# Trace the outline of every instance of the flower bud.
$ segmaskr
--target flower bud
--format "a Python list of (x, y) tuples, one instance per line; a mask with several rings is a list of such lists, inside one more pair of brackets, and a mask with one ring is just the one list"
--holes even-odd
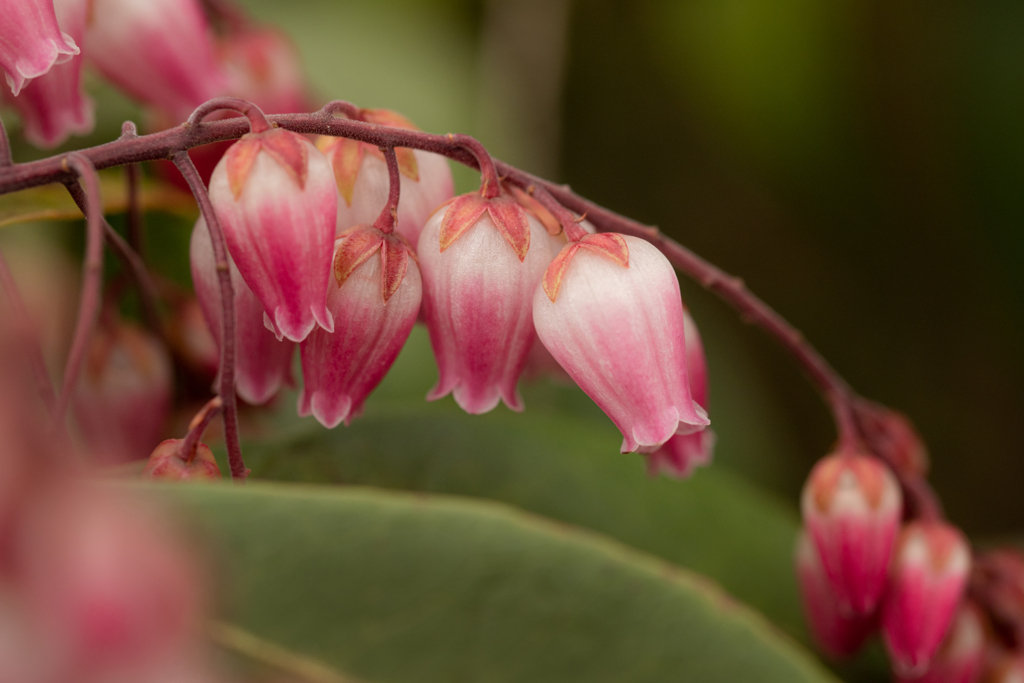
[(854, 412), (859, 427), (865, 438), (871, 452), (876, 454), (886, 462), (891, 464), (895, 471), (907, 477), (923, 477), (927, 474), (929, 466), (929, 457), (924, 443), (907, 417), (884, 406), (863, 400), (854, 402)]
[(244, 281), (263, 305), (267, 324), (277, 335), (298, 342), (306, 338), (316, 324), (333, 333), (333, 320), (325, 305), (330, 275), (337, 206), (337, 193), (330, 165), (321, 153), (301, 135), (282, 129), (273, 129), (244, 136), (233, 145), (214, 170), (210, 183), (210, 197), (222, 226), (231, 255)]
[(960, 531), (949, 525), (938, 522), (911, 522), (901, 532), (893, 558), (888, 587), (882, 607), (882, 623), (884, 639), (898, 674), (909, 677), (919, 676), (925, 671), (949, 627), (964, 589), (971, 563), (969, 546)]
[(89, 58), (105, 77), (139, 101), (162, 110), (175, 121), (183, 121), (196, 106), (225, 92), (227, 82), (216, 61), (210, 28), (198, 0), (93, 0), (91, 20), (86, 32), (86, 50)]
[(610, 233), (589, 235), (565, 247), (551, 263), (534, 295), (533, 316), (539, 338), (578, 385), (603, 409), (623, 434), (622, 452), (654, 452), (674, 435), (699, 432), (709, 424), (705, 411), (692, 398), (686, 363), (685, 324), (677, 277), (670, 263), (654, 246), (642, 239)]
[(172, 368), (168, 352), (154, 335), (132, 324), (123, 322), (110, 326), (98, 326), (93, 336), (83, 372), (75, 389), (72, 405), (77, 424), (89, 449), (98, 461), (110, 464), (146, 457), (160, 440), (169, 413), (172, 390)]
[(147, 509), (108, 487), (102, 489), (76, 484), (59, 484), (37, 499), (26, 513), (15, 551), (15, 579), (20, 586), (27, 613), (51, 647), (56, 668), (77, 676), (52, 680), (111, 680), (108, 674), (150, 670), (153, 665), (177, 657), (198, 625), (202, 596), (200, 576), (186, 547)]
[(72, 37), (61, 31), (52, 0), (0, 0), (0, 67), (4, 70), (7, 82), (13, 95), (17, 96), (28, 81), (47, 73), (55, 64), (62, 64), (81, 51)]
[[(295, 343), (290, 341), (279, 340), (264, 324), (264, 308), (242, 278), (229, 254), (229, 265), (234, 296), (235, 318), (235, 386), (237, 395), (251, 405), (262, 405), (271, 399), (278, 391), (283, 383), (289, 382)], [(219, 349), (222, 330), (222, 307), (213, 246), (205, 220), (201, 216), (195, 224), (190, 243), (190, 260), (193, 283), (203, 314)]]
[(874, 629), (874, 615), (866, 616), (842, 612), (829, 580), (821, 564), (817, 550), (806, 531), (801, 531), (797, 541), (795, 561), (799, 586), (806, 618), (813, 638), (822, 651), (832, 657), (839, 659), (848, 657), (857, 652), (867, 637)]
[[(8, 99), (20, 114), (24, 134), (27, 140), (37, 147), (52, 148), (64, 142), (70, 134), (86, 134), (92, 131), (94, 124), (93, 101), (84, 94), (81, 87), (82, 55), (76, 55), (66, 62), (54, 65), (48, 72), (27, 82), (18, 96)], [(78, 44), (82, 43), (89, 0), (55, 0), (53, 4), (60, 27)]]
[(143, 477), (168, 481), (177, 481), (220, 480), (222, 475), (211, 450), (205, 444), (197, 443), (193, 454), (182, 453), (182, 448), (185, 443), (184, 439), (169, 439), (161, 443), (152, 453), (143, 472)]
[(984, 663), (986, 627), (983, 614), (971, 601), (965, 601), (960, 604), (955, 617), (943, 642), (924, 674), (918, 677), (897, 677), (898, 683), (977, 683), (980, 679)]
[(534, 337), (531, 296), (552, 256), (549, 239), (543, 226), (506, 195), (487, 200), (473, 193), (461, 196), (431, 217), (420, 236), (418, 252), (424, 291), (424, 314), (439, 371), (439, 381), (426, 397), (432, 401), (452, 393), (459, 406), (472, 415), (491, 411), (501, 399), (512, 411), (524, 409), (516, 385)]
[[(684, 435), (675, 434), (657, 450), (647, 456), (648, 470), (651, 476), (662, 474), (681, 479), (689, 478), (696, 467), (708, 465), (711, 461), (715, 442), (715, 434), (709, 427), (698, 432)], [(704, 409), (708, 410), (708, 390), (707, 367), (702, 341), (695, 322), (688, 310), (684, 306), (684, 324), (686, 347), (686, 366), (690, 384), (691, 394), (695, 402)]]
[[(389, 174), (383, 155), (376, 146), (342, 138), (325, 136), (317, 140), (317, 145), (329, 159), (333, 168), (339, 193), (337, 230), (340, 232), (359, 224), (372, 224), (389, 197)], [(437, 154), (405, 148), (395, 148), (400, 174), (400, 198), (397, 215), (398, 219), (397, 229), (411, 244), (416, 245), (425, 224), (433, 212), (452, 197), (454, 189), (453, 180), (447, 159)], [(372, 123), (418, 131), (413, 124), (399, 114), (386, 110), (362, 110), (363, 119)]]
[(346, 424), (361, 413), (364, 401), (387, 373), (408, 337), (416, 320), (422, 293), (420, 274), (410, 247), (399, 234), (387, 235), (367, 224), (349, 229), (337, 238), (334, 259), (334, 281), (329, 289), (327, 304), (337, 324), (337, 330), (332, 334), (316, 329), (300, 346), (305, 385), (297, 409), (301, 416), (312, 414), (326, 427), (333, 428), (343, 420)]
[(821, 558), (823, 566), (843, 611), (866, 615), (876, 610), (886, 584), (888, 565), (901, 516), (902, 496), (897, 482), (884, 463), (871, 456), (849, 453), (838, 453), (823, 459), (814, 467), (803, 490), (801, 505), (805, 524)]

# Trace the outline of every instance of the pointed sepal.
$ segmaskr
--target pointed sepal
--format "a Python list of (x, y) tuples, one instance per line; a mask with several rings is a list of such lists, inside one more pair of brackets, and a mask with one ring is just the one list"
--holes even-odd
[(487, 208), (487, 201), (474, 192), (454, 198), (448, 206), (441, 223), (439, 242), (440, 252), (444, 252), (451, 244), (467, 230), (474, 225)]
[(584, 248), (607, 258), (625, 268), (629, 268), (629, 248), (622, 235), (615, 233), (598, 233), (585, 236), (580, 241), (566, 245), (549, 265), (542, 282), (544, 290), (550, 300), (554, 303), (557, 299), (558, 293), (566, 270), (573, 257), (579, 249)]
[(229, 186), (236, 202), (240, 199), (242, 191), (251, 171), (261, 147), (259, 139), (254, 136), (245, 135), (228, 149), (224, 158), (224, 162), (226, 169)]
[(395, 294), (406, 274), (409, 262), (409, 251), (402, 241), (386, 234), (383, 238), (381, 255), (382, 293), (385, 304)]
[(353, 140), (324, 136), (318, 140), (317, 147), (330, 159), (339, 193), (345, 201), (347, 206), (351, 207), (357, 178), (361, 167), (366, 147), (363, 143)]
[(559, 222), (551, 212), (529, 193), (513, 185), (508, 185), (506, 189), (508, 189), (516, 200), (525, 210), (536, 218), (545, 228), (548, 233), (553, 236), (557, 236), (563, 232), (563, 228)]
[(264, 150), (287, 171), (301, 189), (305, 188), (309, 167), (309, 151), (304, 138), (299, 134), (283, 129), (272, 129), (259, 134), (261, 144)]
[(510, 195), (501, 195), (487, 201), (487, 210), (495, 226), (513, 249), (521, 262), (525, 259), (530, 245), (530, 229), (525, 210)]
[(338, 237), (333, 266), (333, 270), (336, 282), (339, 287), (343, 286), (352, 272), (372, 256), (381, 245), (383, 234), (369, 226), (359, 225), (345, 231)]

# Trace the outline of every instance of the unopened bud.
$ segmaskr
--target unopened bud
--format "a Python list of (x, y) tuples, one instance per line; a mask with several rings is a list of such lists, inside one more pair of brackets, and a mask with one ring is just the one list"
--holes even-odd
[(891, 565), (889, 582), (882, 609), (882, 623), (884, 639), (898, 674), (907, 677), (920, 676), (926, 669), (946, 634), (964, 590), (971, 564), (970, 548), (961, 532), (948, 524), (937, 522), (911, 522), (901, 532)]
[(85, 367), (77, 385), (73, 399), (74, 415), (84, 438), (94, 457), (100, 462), (115, 463), (144, 458), (160, 440), (169, 413), (172, 390), (172, 369), (169, 354), (158, 338), (135, 325), (123, 322), (110, 327), (99, 326), (93, 336)]
[(164, 441), (152, 452), (142, 476), (158, 480), (175, 481), (221, 480), (222, 475), (211, 450), (204, 444), (197, 442), (194, 453), (184, 453), (185, 439), (170, 439)]
[(976, 605), (968, 601), (963, 601), (960, 606), (943, 642), (924, 674), (919, 677), (896, 676), (899, 683), (977, 683), (981, 677), (985, 656), (985, 645), (986, 627), (983, 615)]
[(871, 451), (888, 463), (898, 472), (908, 477), (922, 477), (927, 474), (929, 463), (928, 453), (923, 441), (908, 418), (904, 415), (887, 407), (862, 400), (854, 403), (854, 413), (859, 427)]
[(874, 616), (862, 616), (842, 611), (823, 568), (817, 551), (807, 532), (802, 530), (797, 542), (795, 560), (797, 574), (804, 610), (813, 638), (823, 652), (836, 659), (849, 657), (857, 651), (874, 628)]
[(804, 521), (842, 610), (867, 616), (876, 610), (886, 583), (888, 566), (901, 514), (902, 498), (898, 484), (888, 468), (876, 458), (860, 454), (838, 453), (822, 459), (813, 469), (803, 491), (801, 504)]

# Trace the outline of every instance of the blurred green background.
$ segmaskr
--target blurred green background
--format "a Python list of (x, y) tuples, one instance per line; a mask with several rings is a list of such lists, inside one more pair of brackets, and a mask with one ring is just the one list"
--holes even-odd
[[(478, 136), (498, 157), (570, 185), (593, 200), (658, 227), (745, 281), (800, 329), (862, 393), (908, 413), (921, 429), (933, 454), (933, 480), (953, 519), (976, 537), (1005, 536), (1024, 528), (1022, 435), (1024, 319), (1024, 4), (1002, 0), (773, 0), (612, 1), (608, 0), (244, 0), (253, 15), (284, 28), (296, 41), (318, 96), (401, 110), (428, 132), (466, 132)], [(775, 345), (695, 285), (684, 283), (684, 294), (706, 338), (712, 381), (711, 416), (719, 438), (718, 461), (794, 500), (812, 463), (827, 452), (835, 435), (823, 405), (794, 365)], [(124, 117), (142, 118), (120, 97), (101, 90), (100, 127), (88, 142), (113, 139)], [(456, 169), (460, 189), (472, 188), (476, 174)], [(17, 159), (36, 154), (19, 145)]]

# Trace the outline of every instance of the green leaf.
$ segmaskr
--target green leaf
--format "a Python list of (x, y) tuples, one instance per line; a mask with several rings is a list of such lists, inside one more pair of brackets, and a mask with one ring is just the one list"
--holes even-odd
[(185, 504), (208, 531), (224, 562), (223, 602), (229, 620), (257, 639), (265, 639), (288, 651), (365, 680), (425, 683), (433, 681), (565, 681), (608, 682), (677, 680), (779, 683), (833, 680), (828, 672), (756, 614), (726, 597), (707, 581), (606, 538), (487, 502), (351, 488), (252, 483), (246, 486), (163, 486), (159, 491)]
[[(367, 405), (366, 414), (348, 426), (328, 431), (310, 419), (298, 422), (292, 417), (266, 431), (286, 434), (269, 440), (245, 444), (245, 458), (255, 477), (280, 480), (368, 485), (385, 488), (464, 495), (499, 500), (545, 516), (605, 533), (629, 545), (713, 578), (735, 597), (761, 611), (791, 636), (807, 641), (792, 565), (792, 551), (799, 521), (793, 506), (768, 494), (718, 466), (702, 469), (689, 481), (648, 478), (641, 456), (620, 454), (621, 435), (580, 390), (550, 386), (533, 387), (526, 395), (527, 411), (516, 415), (501, 408), (483, 416), (466, 416), (449, 400), (432, 404), (423, 402), (433, 366), (425, 336), (416, 332), (390, 376)], [(282, 411), (294, 416), (293, 403), (283, 400)]]
[[(0, 228), (19, 223), (40, 220), (65, 220), (82, 218), (82, 214), (64, 187), (58, 184), (51, 184), (0, 196)], [(143, 211), (158, 210), (190, 216), (196, 215), (196, 207), (192, 196), (164, 183), (144, 178), (140, 187), (139, 200)], [(128, 204), (127, 189), (123, 169), (112, 169), (99, 172), (105, 214), (126, 212)]]

